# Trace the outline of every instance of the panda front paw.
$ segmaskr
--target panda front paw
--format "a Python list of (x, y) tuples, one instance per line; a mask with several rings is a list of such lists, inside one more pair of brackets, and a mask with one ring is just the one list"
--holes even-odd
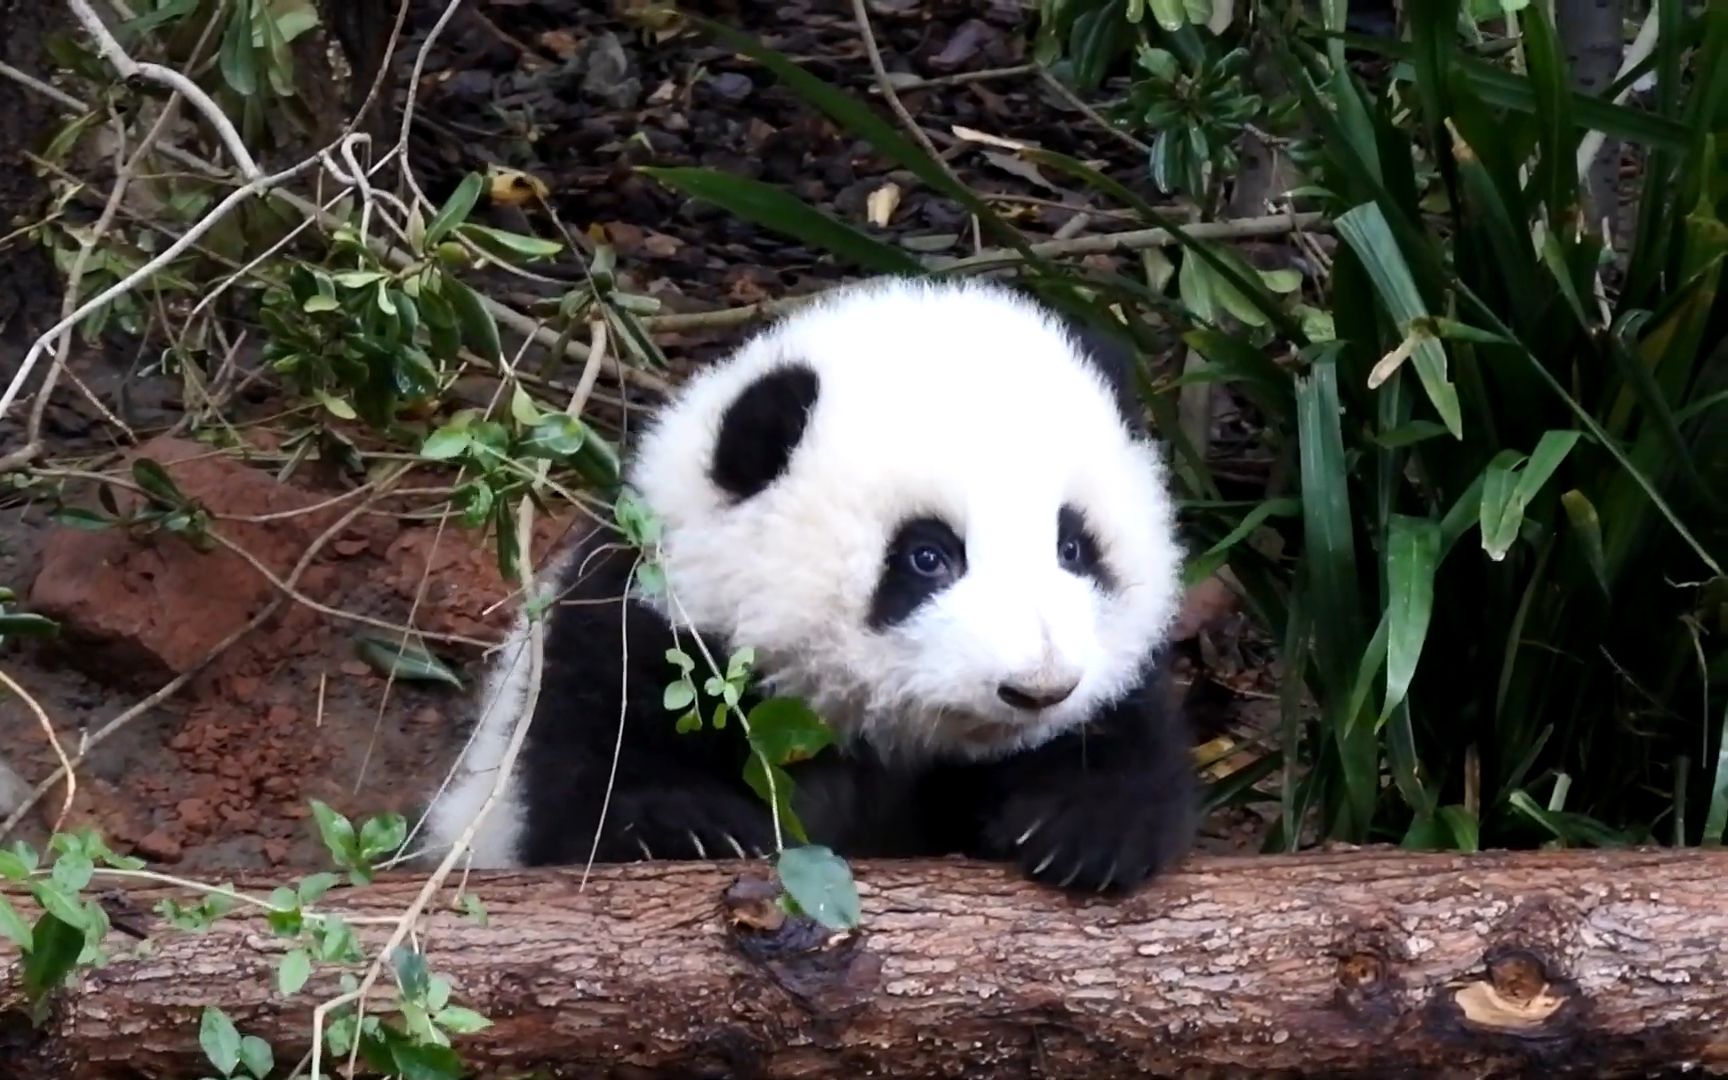
[(988, 830), (986, 841), (997, 855), (1015, 861), (1028, 878), (1077, 892), (1122, 893), (1131, 891), (1177, 862), (1188, 850), (1194, 830), (1195, 809), (1190, 786), (1181, 783), (1160, 791), (1138, 778), (1080, 777), (1070, 784), (1010, 796)]
[(701, 860), (761, 857), (774, 850), (773, 824), (766, 806), (748, 797), (724, 790), (701, 792), (665, 790), (614, 795), (598, 856), (603, 862), (627, 862), (647, 860)]

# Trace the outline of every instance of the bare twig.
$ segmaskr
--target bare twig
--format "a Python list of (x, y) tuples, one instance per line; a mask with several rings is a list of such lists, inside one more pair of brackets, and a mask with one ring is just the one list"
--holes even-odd
[(1033, 73), (1039, 70), (1037, 64), (1023, 64), (997, 68), (979, 70), (925, 78), (907, 75), (903, 76), (891, 73), (888, 77), (896, 90), (905, 91), (935, 87), (959, 85), (1017, 77)]
[(52, 832), (59, 832), (69, 814), (76, 794), (76, 780), (75, 773), (50, 718), (36, 698), (27, 691), (3, 670), (0, 670), (0, 681), (33, 713), (57, 757), (67, 781), (60, 810), (53, 825)]
[[(1090, 235), (1066, 240), (1054, 240), (1030, 245), (1031, 252), (1043, 256), (1071, 256), (1136, 250), (1169, 246), (1177, 242), (1173, 234), (1161, 227)], [(1290, 213), (1217, 222), (1198, 222), (1181, 227), (1187, 235), (1196, 239), (1241, 239), (1282, 235), (1297, 230), (1324, 226), (1325, 216), (1318, 212)], [(950, 271), (1012, 263), (1023, 259), (1019, 252), (1003, 249), (958, 259), (932, 257), (924, 261), (934, 269)]]
[(1036, 73), (1044, 84), (1098, 127), (1120, 141), (1142, 154), (1150, 153), (1150, 145), (1112, 123), (1047, 70), (1039, 68)]
[(124, 50), (86, 0), (67, 0), (69, 8), (82, 26), (91, 36), (99, 54), (127, 81), (142, 79), (167, 87), (185, 97), (208, 121), (216, 130), (241, 175), (250, 181), (261, 180), (263, 175), (237, 131), (219, 106), (194, 82), (178, 71), (153, 63), (136, 61)]
[(906, 130), (943, 170), (954, 184), (964, 188), (964, 184), (900, 100), (893, 84), (893, 80), (884, 63), (872, 29), (865, 0), (851, 0), (854, 16), (879, 88), (885, 99)]

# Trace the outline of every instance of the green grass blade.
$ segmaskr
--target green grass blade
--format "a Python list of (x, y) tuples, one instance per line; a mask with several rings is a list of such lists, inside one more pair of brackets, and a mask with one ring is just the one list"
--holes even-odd
[(1269, 517), (1292, 517), (1301, 512), (1302, 504), (1298, 499), (1267, 499), (1243, 516), (1241, 522), (1218, 542), (1192, 558), (1182, 570), (1183, 587), (1192, 586), (1210, 577), (1230, 559), (1230, 550), (1247, 538), (1249, 534), (1264, 524)]
[[(1685, 150), (1690, 133), (1684, 125), (1669, 118), (1587, 94), (1572, 92), (1566, 105), (1574, 123), (1580, 129), (1600, 130), (1616, 139), (1668, 150)], [(1455, 53), (1452, 58), (1453, 70), (1484, 103), (1533, 116), (1537, 111), (1536, 94), (1529, 79), (1491, 63)], [(1413, 48), (1407, 41), (1351, 34), (1343, 36), (1349, 47), (1401, 60), (1390, 72), (1393, 80), (1414, 83), (1419, 77), (1413, 65)]]
[(1728, 708), (1725, 708), (1719, 735), (1717, 755), (1712, 777), (1711, 795), (1704, 832), (1704, 842), (1711, 844), (1722, 844), (1728, 831)]
[(1534, 95), (1540, 133), (1539, 141), (1540, 153), (1533, 184), (1543, 195), (1551, 231), (1557, 229), (1562, 222), (1573, 218), (1577, 194), (1575, 151), (1577, 136), (1570, 113), (1571, 94), (1566, 71), (1552, 27), (1541, 4), (1529, 4), (1520, 13), (1530, 84)]
[(794, 91), (836, 123), (860, 137), (927, 184), (965, 206), (993, 234), (1010, 246), (1025, 252), (1028, 246), (1023, 237), (970, 189), (954, 180), (940, 163), (891, 124), (856, 99), (809, 73), (788, 57), (747, 35), (722, 23), (683, 11), (682, 16), (727, 46), (761, 64)]
[(1045, 149), (1029, 148), (1020, 151), (1020, 156), (1068, 174), (1133, 209), (1137, 216), (1166, 231), (1190, 254), (1198, 258), (1245, 297), (1283, 337), (1299, 344), (1308, 340), (1298, 321), (1291, 317), (1257, 275), (1245, 275), (1211, 250), (1206, 242), (1194, 238), (1177, 222), (1119, 183), (1073, 157)]
[(1316, 363), (1308, 375), (1296, 378), (1301, 491), (1305, 539), (1304, 556), (1311, 574), (1311, 605), (1317, 637), (1317, 657), (1334, 696), (1348, 692), (1350, 672), (1361, 652), (1361, 610), (1348, 475), (1340, 426), (1340, 413), (1335, 363), (1329, 358)]
[[(1419, 320), (1425, 320), (1429, 314), (1405, 259), (1378, 203), (1363, 203), (1337, 219), (1336, 228), (1354, 250), (1401, 333), (1410, 333)], [(1427, 396), (1453, 437), (1463, 439), (1463, 419), (1456, 386), (1447, 378), (1445, 350), (1437, 338), (1420, 333), (1411, 358)]]
[(912, 254), (882, 242), (849, 225), (827, 215), (782, 190), (756, 180), (699, 167), (640, 167), (639, 171), (696, 198), (712, 203), (739, 217), (837, 255), (865, 269), (883, 273), (917, 275), (923, 274), (923, 266)]
[(1433, 608), (1435, 575), (1440, 558), (1441, 536), (1439, 526), (1429, 519), (1394, 513), (1389, 520), (1386, 560), (1390, 594), (1387, 609), (1390, 621), (1387, 639), (1387, 692), (1380, 719), (1382, 725), (1406, 697), (1426, 639)]
[[(1633, 463), (1590, 413), (1566, 389), (1527, 346), (1520, 345), (1517, 351), (1540, 380), (1567, 405), (1587, 431), (1608, 451), (1651, 501), (1704, 565), (1720, 577), (1724, 572), (1717, 560), (1697, 539), (1690, 528), (1682, 521), (1648, 476)], [(1464, 284), (1459, 283), (1459, 294), (1495, 331), (1511, 336), (1511, 332), (1488, 305)]]

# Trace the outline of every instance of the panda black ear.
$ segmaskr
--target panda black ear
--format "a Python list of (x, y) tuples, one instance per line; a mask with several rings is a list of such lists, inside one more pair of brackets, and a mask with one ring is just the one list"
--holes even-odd
[(717, 486), (741, 501), (761, 492), (784, 472), (804, 432), (820, 389), (816, 371), (804, 364), (786, 364), (765, 373), (748, 386), (723, 412), (709, 475)]

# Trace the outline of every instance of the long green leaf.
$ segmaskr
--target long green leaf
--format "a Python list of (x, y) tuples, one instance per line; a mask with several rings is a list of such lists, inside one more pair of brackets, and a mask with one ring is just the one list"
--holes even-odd
[[(1686, 149), (1689, 135), (1685, 126), (1662, 116), (1575, 91), (1567, 102), (1574, 124), (1583, 129), (1598, 130), (1617, 139), (1672, 150)], [(1451, 60), (1455, 71), (1485, 103), (1533, 116), (1536, 111), (1536, 94), (1528, 78), (1485, 61), (1454, 54)], [(1342, 36), (1349, 47), (1407, 61), (1394, 66), (1390, 74), (1396, 81), (1413, 82), (1419, 77), (1412, 64), (1413, 50), (1409, 43), (1390, 38), (1348, 34)]]
[(1309, 375), (1296, 379), (1301, 488), (1305, 538), (1305, 559), (1312, 577), (1312, 609), (1317, 636), (1317, 657), (1333, 694), (1340, 695), (1348, 691), (1350, 667), (1359, 655), (1361, 613), (1351, 503), (1341, 430), (1336, 368), (1330, 358), (1315, 363)]
[(864, 139), (873, 147), (935, 189), (959, 202), (979, 218), (982, 225), (1007, 245), (1029, 254), (1029, 246), (1022, 236), (965, 185), (957, 182), (937, 160), (850, 94), (846, 94), (813, 75), (786, 56), (728, 25), (685, 11), (682, 17), (734, 50), (763, 65), (791, 89), (839, 125)]
[(1177, 222), (1115, 180), (1073, 157), (1046, 149), (1028, 148), (1020, 151), (1022, 157), (1069, 174), (1130, 207), (1139, 217), (1166, 231), (1192, 256), (1197, 257), (1253, 304), (1282, 337), (1299, 343), (1309, 340), (1299, 322), (1289, 315), (1257, 275), (1244, 274), (1223, 259), (1203, 241), (1193, 237)]
[(1440, 559), (1441, 537), (1439, 525), (1428, 519), (1395, 514), (1390, 519), (1386, 560), (1390, 595), (1387, 609), (1390, 619), (1387, 642), (1387, 690), (1380, 720), (1382, 724), (1406, 697), (1426, 639), (1433, 606), (1435, 574)]
[[(1339, 218), (1335, 228), (1353, 248), (1402, 334), (1413, 333), (1419, 320), (1426, 320), (1429, 313), (1379, 204), (1364, 202)], [(1445, 350), (1436, 337), (1419, 332), (1411, 356), (1421, 382), (1438, 415), (1455, 438), (1463, 438), (1463, 422), (1457, 389), (1447, 377)]]
[(776, 187), (748, 178), (699, 167), (641, 167), (641, 172), (695, 197), (712, 203), (748, 221), (799, 240), (843, 258), (863, 268), (881, 273), (919, 275), (925, 270), (913, 255), (880, 241), (812, 207)]

